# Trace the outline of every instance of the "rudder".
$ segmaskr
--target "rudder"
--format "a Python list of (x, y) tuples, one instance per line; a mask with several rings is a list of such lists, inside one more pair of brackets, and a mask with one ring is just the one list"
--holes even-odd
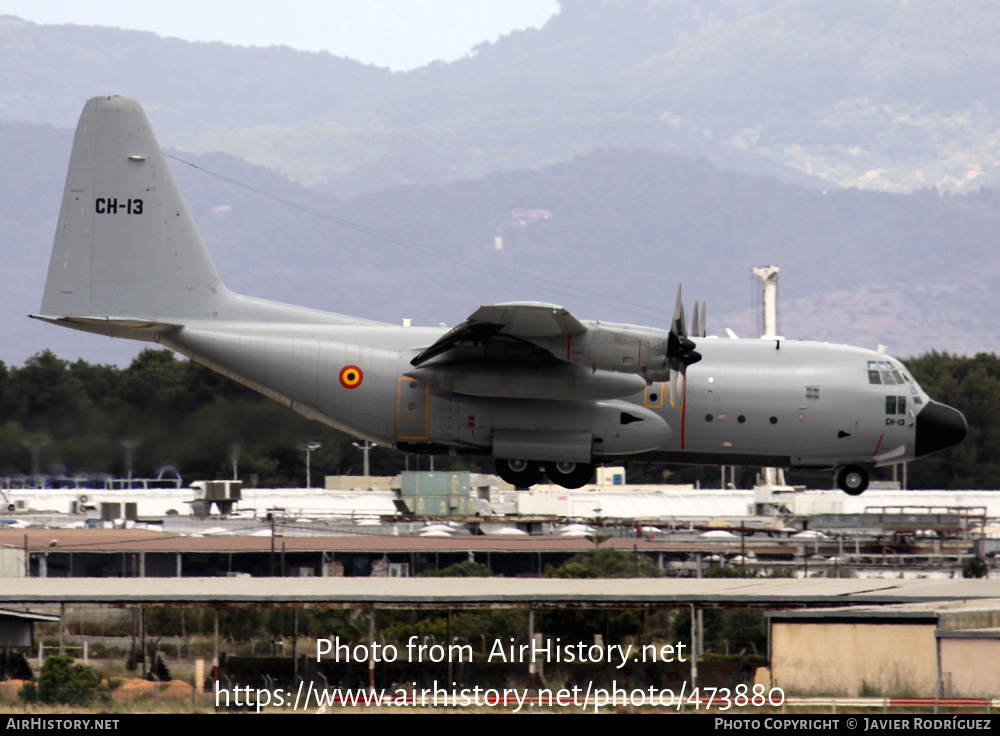
[(157, 320), (213, 318), (232, 296), (223, 285), (186, 206), (140, 103), (124, 96), (100, 96), (88, 101), (78, 123), (40, 313), (50, 317), (63, 316), (133, 318)]

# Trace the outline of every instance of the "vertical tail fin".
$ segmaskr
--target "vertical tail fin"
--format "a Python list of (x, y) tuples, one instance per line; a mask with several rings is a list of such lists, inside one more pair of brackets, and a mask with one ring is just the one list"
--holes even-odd
[(140, 104), (129, 97), (105, 96), (89, 99), (77, 127), (41, 309), (41, 316), (134, 318), (155, 320), (212, 318), (230, 298), (207, 252)]

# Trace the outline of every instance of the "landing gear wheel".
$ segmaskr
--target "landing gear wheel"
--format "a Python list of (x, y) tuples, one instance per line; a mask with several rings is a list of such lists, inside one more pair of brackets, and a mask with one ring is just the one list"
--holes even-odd
[(594, 465), (584, 463), (559, 462), (546, 464), (546, 473), (550, 481), (567, 489), (577, 489), (588, 483), (592, 478), (594, 471)]
[(518, 488), (527, 488), (539, 482), (543, 474), (540, 464), (536, 462), (517, 459), (497, 459), (495, 461), (495, 469), (500, 478)]
[(842, 467), (838, 472), (837, 477), (837, 481), (839, 488), (849, 495), (855, 496), (860, 495), (866, 490), (869, 484), (869, 473), (863, 468), (856, 465)]

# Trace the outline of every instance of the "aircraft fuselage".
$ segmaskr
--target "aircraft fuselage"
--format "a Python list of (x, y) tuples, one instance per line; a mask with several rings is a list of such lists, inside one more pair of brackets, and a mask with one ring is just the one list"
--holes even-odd
[[(586, 435), (587, 454), (600, 462), (632, 457), (672, 462), (711, 464), (759, 464), (786, 467), (830, 467), (849, 464), (880, 465), (914, 458), (917, 415), (931, 400), (894, 360), (876, 352), (848, 346), (777, 339), (744, 340), (704, 338), (697, 345), (704, 359), (688, 368), (679, 399), (672, 407), (668, 381), (641, 382), (642, 391), (596, 400), (545, 398), (544, 385), (536, 398), (510, 398), (508, 388), (494, 376), (495, 396), (453, 392), (409, 377), (412, 358), (443, 335), (442, 329), (369, 324), (222, 323), (204, 320), (158, 336), (161, 343), (261, 391), (304, 414), (355, 435), (410, 451), (493, 454), (494, 432), (552, 433), (573, 432)], [(550, 446), (528, 459), (584, 462), (573, 449), (579, 445), (567, 441), (564, 453)], [(642, 412), (641, 420), (620, 425), (620, 413), (631, 408)], [(647, 412), (663, 420), (646, 434), (634, 430), (650, 422)], [(879, 372), (879, 383), (872, 383), (871, 370)], [(633, 435), (615, 442), (614, 433)], [(881, 383), (882, 374), (894, 383)]]
[(526, 302), (482, 306), (453, 330), (396, 326), (261, 300), (229, 292), (218, 275), (139, 102), (126, 97), (101, 96), (87, 102), (77, 128), (40, 312), (36, 318), (83, 331), (160, 343), (323, 422), (354, 435), (411, 452), (493, 455), (502, 478), (527, 487), (545, 475), (565, 487), (578, 487), (590, 479), (594, 465), (631, 457), (685, 463), (738, 464), (841, 469), (838, 483), (851, 494), (867, 487), (867, 467), (911, 459), (961, 442), (968, 429), (960, 412), (930, 400), (897, 362), (875, 352), (843, 346), (772, 339), (744, 340), (704, 337), (704, 313), (695, 309), (689, 336), (679, 291), (670, 330), (580, 320), (558, 305)]

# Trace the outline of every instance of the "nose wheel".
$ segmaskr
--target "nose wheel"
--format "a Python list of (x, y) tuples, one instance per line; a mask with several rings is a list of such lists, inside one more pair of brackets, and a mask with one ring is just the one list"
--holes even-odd
[(862, 494), (867, 488), (869, 484), (869, 474), (862, 466), (850, 465), (840, 469), (837, 474), (837, 483), (840, 489), (849, 495), (856, 496)]

